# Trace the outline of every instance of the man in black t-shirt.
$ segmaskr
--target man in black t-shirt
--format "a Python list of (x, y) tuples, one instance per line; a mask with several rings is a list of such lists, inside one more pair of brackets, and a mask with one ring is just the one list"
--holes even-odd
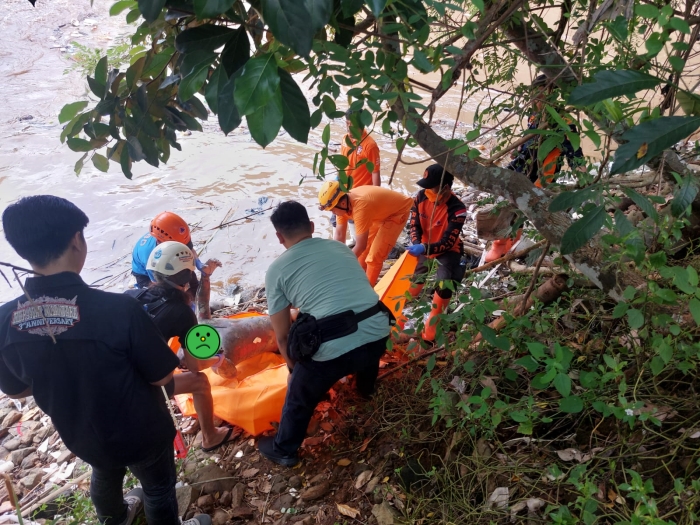
[[(161, 387), (171, 381), (172, 373), (178, 362), (137, 301), (121, 294), (113, 294), (91, 289), (79, 278), (88, 252), (83, 233), (88, 217), (69, 201), (53, 196), (34, 196), (22, 199), (5, 210), (2, 217), (5, 237), (19, 255), (29, 261), (36, 276), (25, 280), (26, 294), (0, 307), (0, 389), (12, 399), (34, 395), (38, 406), (48, 414), (67, 447), (92, 467), (91, 496), (100, 522), (107, 525), (130, 525), (143, 504), (149, 525), (178, 525), (173, 446), (175, 431)], [(122, 485), (127, 466), (144, 487), (122, 497)], [(199, 516), (185, 522), (189, 525), (211, 525), (209, 516)]]

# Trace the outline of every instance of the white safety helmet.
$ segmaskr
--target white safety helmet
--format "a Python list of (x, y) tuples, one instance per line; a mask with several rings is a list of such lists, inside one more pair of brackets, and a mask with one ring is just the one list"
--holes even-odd
[(193, 252), (184, 244), (174, 241), (166, 241), (156, 246), (150, 255), (147, 264), (147, 270), (152, 280), (157, 281), (154, 277), (163, 276), (166, 281), (172, 280), (179, 285), (183, 285), (189, 281), (190, 274), (195, 270), (195, 258)]

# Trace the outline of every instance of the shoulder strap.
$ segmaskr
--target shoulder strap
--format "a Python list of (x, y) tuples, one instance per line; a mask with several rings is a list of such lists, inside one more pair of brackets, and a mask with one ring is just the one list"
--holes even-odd
[(366, 310), (359, 313), (355, 315), (356, 322), (359, 323), (375, 315), (380, 312), (386, 314), (389, 319), (391, 325), (395, 323), (395, 317), (388, 307), (382, 302), (378, 301), (375, 305)]

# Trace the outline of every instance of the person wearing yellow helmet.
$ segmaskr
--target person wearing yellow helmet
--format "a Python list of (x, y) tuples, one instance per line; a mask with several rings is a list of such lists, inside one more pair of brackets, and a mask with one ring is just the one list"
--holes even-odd
[(410, 197), (391, 190), (375, 186), (364, 186), (345, 192), (338, 181), (327, 181), (322, 185), (318, 196), (320, 210), (331, 211), (338, 219), (334, 237), (336, 241), (345, 242), (348, 219), (354, 219), (356, 231), (356, 243), (352, 250), (358, 259), (372, 286), (377, 282), (384, 261), (390, 253), (407, 221), (413, 201)]

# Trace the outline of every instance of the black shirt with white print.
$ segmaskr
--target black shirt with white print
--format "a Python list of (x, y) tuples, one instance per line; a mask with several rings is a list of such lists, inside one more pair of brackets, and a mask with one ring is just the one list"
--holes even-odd
[(172, 447), (175, 431), (161, 388), (151, 384), (164, 378), (178, 365), (178, 361), (140, 304), (126, 295), (105, 292), (88, 287), (76, 273), (66, 272), (45, 277), (28, 278), (25, 287), (32, 301), (22, 296), (0, 307), (0, 389), (8, 395), (17, 395), (31, 387), (37, 405), (52, 418), (53, 424), (67, 447), (84, 461), (99, 468), (117, 468), (141, 462), (165, 446)]

